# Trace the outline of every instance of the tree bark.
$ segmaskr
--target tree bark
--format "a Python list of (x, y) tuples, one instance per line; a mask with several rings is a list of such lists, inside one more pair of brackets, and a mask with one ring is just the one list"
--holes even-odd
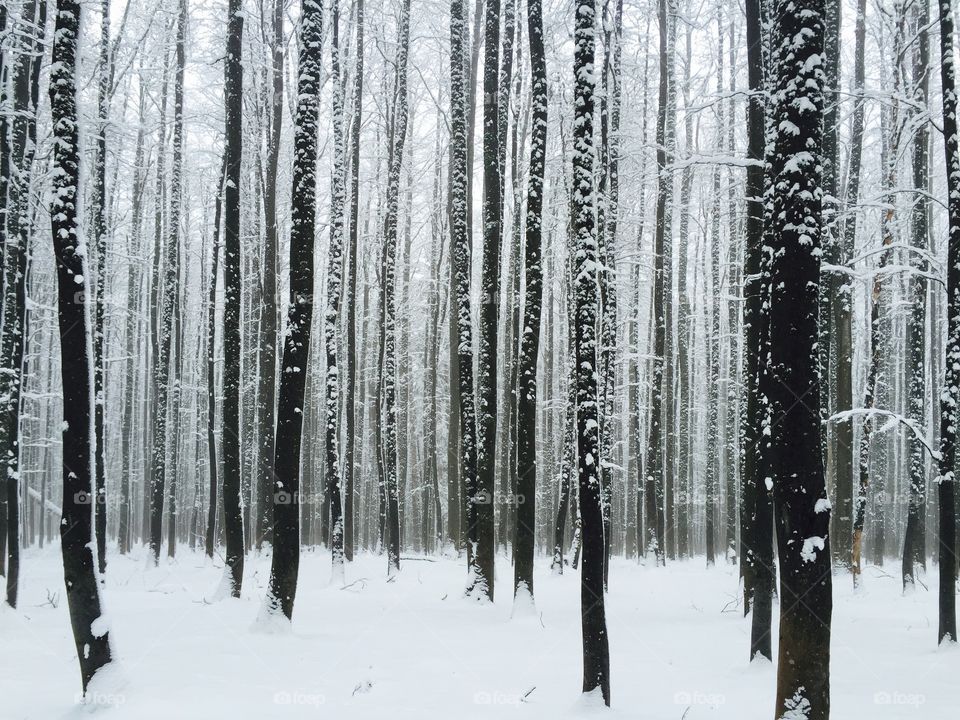
[(241, 508), (240, 401), (240, 362), (241, 346), (240, 323), (242, 281), (241, 272), (240, 218), (240, 171), (242, 148), (242, 104), (243, 82), (242, 49), (243, 19), (240, 0), (228, 0), (227, 53), (225, 64), (225, 121), (224, 240), (224, 296), (223, 343), (224, 350), (222, 439), (224, 524), (226, 548), (225, 575), (231, 594), (239, 598), (242, 585), (244, 558), (243, 514)]
[(92, 547), (93, 534), (91, 504), (93, 457), (91, 426), (93, 403), (91, 358), (92, 354), (92, 334), (87, 317), (85, 289), (87, 285), (83, 254), (80, 250), (77, 214), (80, 181), (76, 79), (77, 50), (80, 19), (80, 4), (74, 0), (57, 0), (51, 72), (50, 99), (54, 133), (53, 167), (50, 215), (58, 285), (58, 317), (61, 341), (61, 365), (63, 400), (62, 467), (63, 497), (60, 529), (66, 593), (84, 693), (95, 674), (111, 660), (109, 633), (102, 619), (97, 575)]
[(301, 46), (299, 62), (295, 123), (290, 252), (290, 282), (287, 318), (280, 378), (274, 468), (274, 492), (273, 497), (274, 541), (267, 609), (272, 614), (281, 613), (291, 621), (297, 587), (300, 546), (300, 464), (305, 383), (309, 365), (314, 285), (314, 237), (316, 218), (316, 197), (317, 132), (322, 55), (323, 19), (322, 5), (316, 0), (301, 0)]
[(596, 370), (598, 359), (597, 337), (598, 303), (598, 246), (595, 222), (596, 198), (594, 185), (593, 138), (595, 37), (596, 31), (595, 4), (590, 0), (578, 0), (575, 7), (574, 60), (574, 103), (575, 109), (573, 171), (574, 194), (571, 205), (575, 238), (574, 307), (577, 407), (577, 441), (580, 514), (582, 526), (581, 612), (583, 647), (583, 693), (592, 693), (599, 690), (605, 705), (610, 706), (609, 652), (604, 603), (604, 550), (601, 478), (599, 465), (598, 380)]
[(825, 76), (817, 59), (824, 55), (824, 0), (778, 0), (774, 7), (773, 47), (777, 49), (774, 124), (776, 131), (770, 162), (773, 181), (769, 268), (769, 317), (770, 349), (765, 370), (761, 376), (761, 391), (769, 405), (769, 441), (760, 448), (772, 481), (781, 572), (780, 583), (781, 610), (776, 709), (778, 719), (802, 715), (813, 720), (829, 718), (830, 698), (829, 674), (832, 601), (831, 561), (829, 541), (830, 506), (827, 497), (822, 452), (818, 381), (818, 368), (820, 247), (826, 233), (822, 213), (823, 175), (822, 167)]
[(956, 607), (956, 572), (957, 562), (955, 484), (957, 407), (960, 400), (960, 147), (958, 139), (955, 69), (953, 4), (951, 0), (940, 0), (939, 13), (944, 144), (948, 194), (947, 329), (947, 342), (945, 350), (945, 382), (940, 404), (941, 424), (940, 454), (938, 478), (939, 526), (939, 589), (938, 642), (957, 642)]
[(537, 427), (537, 369), (539, 354), (542, 292), (543, 288), (541, 258), (543, 194), (548, 120), (546, 63), (543, 36), (541, 0), (528, 0), (527, 12), (531, 70), (532, 129), (526, 215), (525, 258), (525, 292), (523, 330), (519, 360), (518, 413), (517, 424), (517, 508), (514, 573), (514, 603), (522, 602), (524, 593), (528, 593), (531, 604), (534, 596), (533, 573), (535, 545), (536, 511), (537, 450), (535, 442)]

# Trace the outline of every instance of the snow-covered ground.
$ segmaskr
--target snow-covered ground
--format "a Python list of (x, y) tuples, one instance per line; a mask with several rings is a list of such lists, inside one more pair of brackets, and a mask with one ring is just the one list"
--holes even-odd
[[(672, 719), (772, 717), (776, 668), (768, 664), (747, 664), (749, 626), (737, 605), (737, 573), (733, 567), (705, 568), (702, 560), (671, 564), (665, 571), (620, 560), (611, 567), (607, 612), (611, 651), (612, 711), (582, 700), (578, 577), (575, 571), (553, 577), (544, 563), (537, 566), (535, 612), (512, 617), (511, 569), (506, 558), (498, 558), (498, 601), (492, 606), (479, 606), (461, 596), (465, 573), (462, 560), (405, 560), (398, 580), (387, 583), (384, 558), (364, 555), (347, 568), (347, 587), (330, 584), (330, 556), (322, 552), (303, 552), (293, 631), (279, 634), (258, 631), (255, 625), (269, 568), (269, 557), (248, 557), (243, 598), (211, 603), (222, 569), (187, 551), (158, 568), (147, 568), (142, 548), (131, 557), (110, 556), (106, 593), (113, 647), (120, 663), (84, 706), (79, 701), (79, 673), (69, 626), (58, 547), (24, 553), (20, 610), (0, 609), (0, 719), (86, 717), (146, 719), (385, 718), (591, 717)], [(869, 566), (863, 592), (855, 596), (846, 577), (836, 580), (832, 656), (833, 718), (950, 720), (960, 713), (960, 650), (936, 648), (935, 575), (929, 577), (930, 590), (903, 597), (897, 578)]]

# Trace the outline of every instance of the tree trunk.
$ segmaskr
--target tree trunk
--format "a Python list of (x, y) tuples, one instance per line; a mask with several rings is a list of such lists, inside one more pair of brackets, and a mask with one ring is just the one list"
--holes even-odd
[(356, 40), (351, 138), (349, 266), (350, 270), (345, 299), (347, 306), (346, 332), (347, 336), (347, 373), (343, 391), (346, 398), (346, 434), (344, 447), (343, 496), (343, 514), (344, 556), (347, 561), (353, 561), (354, 545), (354, 487), (359, 478), (355, 458), (356, 451), (355, 428), (358, 408), (362, 411), (362, 404), (358, 405), (354, 399), (359, 358), (356, 353), (356, 312), (357, 274), (359, 265), (358, 246), (360, 139), (361, 133), (364, 66), (364, 0), (356, 0)]
[(768, 349), (768, 318), (764, 308), (766, 284), (763, 276), (767, 182), (764, 170), (766, 119), (765, 104), (760, 94), (766, 90), (764, 63), (762, 0), (746, 0), (746, 24), (748, 77), (751, 99), (747, 112), (748, 139), (747, 156), (751, 162), (746, 171), (747, 218), (746, 223), (745, 284), (745, 385), (747, 394), (742, 430), (743, 464), (741, 478), (741, 529), (740, 570), (743, 581), (745, 614), (752, 612), (751, 625), (750, 660), (759, 655), (772, 660), (771, 640), (772, 598), (774, 589), (773, 556), (773, 521), (770, 491), (765, 482), (766, 474), (760, 449), (766, 413), (760, 387), (763, 370), (761, 362)]
[(400, 566), (400, 531), (397, 453), (397, 397), (396, 304), (395, 300), (397, 239), (399, 215), (399, 195), (404, 146), (407, 138), (408, 109), (407, 104), (407, 62), (409, 50), (410, 0), (404, 0), (400, 21), (391, 125), (386, 202), (386, 214), (384, 220), (384, 248), (382, 280), (382, 328), (383, 340), (382, 391), (385, 410), (382, 454), (385, 468), (385, 484), (388, 575), (397, 572)]
[(941, 74), (944, 145), (947, 176), (949, 233), (948, 237), (947, 288), (947, 344), (945, 350), (945, 382), (940, 407), (941, 421), (940, 458), (938, 472), (939, 530), (939, 607), (938, 642), (957, 642), (956, 609), (956, 571), (957, 561), (955, 487), (957, 406), (960, 401), (960, 147), (958, 143), (957, 110), (955, 79), (953, 5), (951, 0), (941, 0), (939, 7), (939, 21), (941, 41)]
[[(222, 429), (224, 529), (226, 546), (225, 577), (232, 595), (239, 598), (242, 586), (244, 557), (244, 537), (241, 504), (240, 411), (240, 362), (241, 346), (240, 323), (242, 281), (241, 274), (240, 215), (240, 173), (242, 146), (242, 104), (243, 82), (242, 49), (243, 17), (240, 0), (228, 0), (227, 53), (225, 64), (225, 123), (224, 238), (224, 296), (223, 341), (224, 351)], [(298, 463), (298, 456), (291, 461)]]
[(666, 354), (666, 305), (670, 302), (671, 290), (666, 281), (666, 264), (672, 260), (664, 255), (670, 247), (668, 238), (670, 231), (670, 197), (672, 193), (672, 175), (667, 169), (667, 150), (672, 134), (672, 118), (668, 117), (668, 100), (670, 92), (670, 58), (668, 6), (670, 0), (658, 0), (660, 71), (657, 130), (656, 132), (658, 177), (654, 245), (654, 357), (651, 382), (652, 388), (646, 457), (645, 498), (648, 528), (645, 549), (654, 552), (656, 564), (664, 564), (664, 477), (670, 469), (665, 467), (663, 426), (664, 422), (665, 366), (670, 360)]
[(590, 70), (594, 65), (596, 23), (594, 3), (590, 0), (578, 0), (575, 6), (574, 62), (575, 102), (573, 184), (576, 189), (571, 206), (576, 247), (574, 281), (574, 307), (577, 407), (577, 436), (578, 472), (582, 529), (581, 611), (583, 647), (583, 693), (594, 693), (598, 688), (605, 705), (610, 706), (609, 652), (604, 603), (604, 551), (601, 480), (599, 462), (598, 390), (597, 361), (598, 280), (597, 276), (598, 254), (593, 158), (593, 124), (595, 77)]
[(467, 123), (467, 103), (464, 73), (464, 46), (467, 30), (463, 0), (451, 0), (451, 145), (450, 196), (451, 252), (454, 260), (453, 277), (455, 304), (450, 307), (456, 315), (455, 329), (457, 338), (456, 389), (459, 408), (460, 456), (464, 502), (467, 512), (466, 540), (468, 571), (472, 571), (477, 547), (476, 501), (479, 491), (477, 475), (477, 428), (475, 410), (472, 331), (471, 322), (471, 245), (470, 241), (468, 179), (469, 174)]
[(500, 135), (498, 131), (499, 104), (498, 79), (500, 56), (500, 0), (486, 0), (484, 37), (483, 126), (483, 255), (481, 279), (481, 305), (479, 313), (477, 377), (477, 468), (476, 491), (472, 496), (468, 539), (474, 549), (468, 592), (491, 601), (494, 597), (494, 519), (496, 453), (498, 360), (498, 326), (500, 259), (502, 233), (501, 198)]
[(317, 131), (322, 54), (322, 5), (316, 0), (301, 0), (301, 48), (299, 62), (295, 124), (290, 251), (290, 282), (287, 320), (280, 377), (274, 468), (274, 546), (266, 608), (271, 615), (281, 613), (291, 621), (297, 587), (300, 547), (300, 464), (305, 383), (309, 365), (314, 285), (314, 262), (313, 253), (316, 216), (316, 198)]
[(39, 98), (39, 75), (46, 18), (46, 3), (29, 0), (23, 6), (24, 17), (36, 23), (20, 40), (13, 80), (14, 112), (8, 162), (13, 172), (6, 188), (8, 192), (3, 220), (6, 224), (3, 279), (2, 382), (0, 386), (2, 421), (0, 425), (0, 456), (6, 459), (5, 487), (0, 490), (6, 501), (5, 553), (0, 556), (0, 568), (6, 563), (6, 600), (11, 607), (16, 607), (19, 576), (21, 457), (21, 403), (26, 325), (26, 278), (33, 232), (30, 197), (33, 164), (36, 144), (37, 106)]
[(344, 572), (343, 527), (339, 457), (339, 380), (337, 364), (338, 324), (342, 291), (344, 218), (345, 204), (346, 145), (344, 133), (343, 104), (343, 87), (340, 66), (339, 17), (339, 0), (334, 0), (331, 21), (332, 90), (333, 94), (332, 120), (333, 126), (333, 175), (331, 183), (331, 224), (328, 254), (327, 294), (324, 328), (327, 371), (326, 378), (326, 458), (325, 475), (331, 507), (330, 524), (331, 552), (334, 578), (342, 581)]
[(63, 492), (60, 530), (67, 600), (80, 668), (83, 692), (97, 671), (111, 661), (109, 634), (102, 621), (98, 582), (92, 547), (93, 534), (91, 505), (93, 450), (91, 446), (92, 382), (92, 335), (83, 298), (86, 286), (84, 256), (80, 250), (77, 214), (79, 181), (79, 152), (75, 78), (81, 6), (74, 0), (57, 0), (51, 72), (50, 99), (55, 141), (54, 146), (50, 216), (58, 283), (58, 315), (61, 343), (61, 365), (63, 400), (62, 474)]
[(525, 601), (524, 594), (528, 594), (530, 604), (534, 596), (533, 580), (536, 519), (537, 448), (535, 443), (537, 428), (537, 367), (539, 355), (542, 294), (543, 288), (541, 258), (543, 193), (547, 134), (548, 111), (546, 63), (543, 36), (541, 0), (528, 0), (528, 36), (531, 63), (532, 129), (526, 215), (524, 320), (519, 362), (517, 437), (517, 507), (514, 574), (514, 604)]
[(825, 234), (822, 214), (822, 139), (825, 99), (822, 85), (824, 78), (818, 61), (824, 50), (824, 0), (807, 0), (799, 5), (792, 0), (777, 0), (772, 44), (777, 50), (775, 138), (770, 161), (773, 178), (773, 201), (769, 264), (769, 360), (761, 379), (761, 391), (770, 405), (769, 441), (760, 448), (772, 480), (781, 571), (780, 584), (781, 609), (776, 711), (780, 719), (800, 715), (815, 720), (829, 718), (830, 698), (829, 675), (832, 590), (829, 536), (830, 505), (827, 497), (822, 454), (818, 383), (818, 309), (821, 242)]

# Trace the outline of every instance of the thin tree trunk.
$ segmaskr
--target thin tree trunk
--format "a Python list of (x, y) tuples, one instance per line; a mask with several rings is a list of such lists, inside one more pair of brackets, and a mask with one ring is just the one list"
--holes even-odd
[[(240, 365), (241, 345), (240, 322), (242, 282), (241, 273), (240, 218), (240, 173), (242, 146), (242, 104), (243, 82), (242, 50), (243, 18), (240, 0), (229, 0), (227, 26), (227, 54), (225, 64), (225, 122), (224, 239), (224, 296), (223, 343), (224, 350), (222, 439), (224, 528), (226, 545), (225, 576), (229, 592), (239, 598), (242, 585), (245, 546), (241, 502), (240, 407)], [(275, 559), (280, 548), (275, 548)]]
[(349, 266), (350, 270), (345, 299), (347, 306), (346, 332), (347, 336), (347, 374), (343, 391), (346, 398), (346, 434), (344, 447), (343, 498), (344, 502), (343, 511), (344, 556), (347, 561), (353, 561), (354, 545), (354, 488), (360, 478), (355, 459), (356, 450), (355, 429), (358, 406), (362, 412), (363, 404), (358, 405), (354, 400), (357, 373), (358, 357), (356, 353), (356, 312), (357, 278), (359, 263), (358, 247), (360, 139), (361, 133), (364, 64), (364, 0), (357, 0), (356, 11), (356, 40), (351, 138)]
[(941, 41), (941, 75), (945, 160), (947, 175), (949, 232), (948, 236), (947, 289), (947, 345), (945, 349), (945, 384), (940, 406), (941, 422), (940, 457), (938, 472), (939, 529), (939, 601), (938, 642), (957, 642), (956, 609), (956, 573), (957, 561), (955, 487), (957, 406), (960, 401), (960, 149), (958, 137), (955, 77), (953, 4), (951, 0), (941, 0), (939, 6), (939, 21)]

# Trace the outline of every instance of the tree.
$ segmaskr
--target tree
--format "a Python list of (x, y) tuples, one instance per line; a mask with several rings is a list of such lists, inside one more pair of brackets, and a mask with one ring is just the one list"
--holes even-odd
[(778, 0), (774, 7), (773, 46), (776, 50), (774, 110), (775, 137), (770, 159), (773, 182), (769, 264), (769, 352), (759, 388), (769, 405), (769, 441), (762, 445), (763, 463), (772, 481), (781, 572), (780, 577), (781, 610), (776, 709), (777, 717), (829, 718), (830, 701), (829, 670), (832, 603), (831, 559), (829, 541), (830, 504), (827, 498), (822, 451), (818, 385), (819, 289), (821, 243), (824, 236), (822, 166), (825, 74), (819, 60), (824, 50), (824, 0)]
[(763, 369), (761, 361), (768, 348), (767, 314), (764, 303), (767, 288), (764, 279), (764, 236), (766, 181), (763, 163), (765, 152), (766, 109), (760, 93), (765, 89), (761, 0), (746, 0), (746, 30), (748, 53), (748, 79), (752, 97), (747, 110), (747, 156), (751, 162), (746, 171), (746, 193), (747, 201), (745, 268), (745, 380), (746, 397), (742, 427), (741, 532), (740, 569), (743, 580), (745, 614), (752, 612), (751, 627), (750, 660), (759, 655), (772, 660), (771, 640), (772, 598), (774, 589), (773, 556), (773, 517), (771, 496), (765, 482), (766, 475), (760, 450), (766, 413), (760, 386)]
[(17, 606), (19, 570), (21, 457), (21, 413), (26, 316), (26, 278), (33, 228), (30, 212), (30, 191), (36, 144), (40, 62), (46, 18), (46, 3), (27, 0), (23, 6), (21, 20), (31, 23), (21, 37), (13, 77), (14, 112), (11, 127), (11, 139), (7, 161), (13, 172), (7, 185), (6, 210), (2, 219), (6, 223), (3, 282), (2, 375), (0, 383), (0, 454), (6, 466), (5, 487), (0, 490), (6, 501), (6, 552), (0, 556), (0, 566), (6, 565), (6, 601), (12, 608)]
[[(857, 203), (859, 197), (865, 114), (864, 99), (866, 22), (866, 0), (858, 0), (855, 34), (854, 84), (855, 102), (851, 122), (851, 138), (848, 165), (848, 176), (845, 200), (848, 210), (842, 241), (849, 248), (854, 246), (857, 227), (857, 215), (849, 210)], [(852, 406), (852, 373), (845, 375), (850, 369), (847, 363), (848, 355), (844, 345), (852, 334), (849, 295), (849, 286), (834, 305), (834, 309), (843, 311), (834, 320), (838, 337), (838, 410), (842, 409), (846, 394), (850, 393)], [(855, 587), (859, 579), (862, 541), (866, 507), (866, 487), (864, 483), (870, 481), (866, 465), (866, 452), (861, 452), (860, 460), (858, 489), (853, 511), (852, 539), (850, 565)], [(836, 432), (838, 448), (846, 441), (846, 431), (839, 427)], [(870, 427), (869, 417), (865, 417), (862, 424), (864, 431)], [(868, 399), (872, 401), (873, 392), (868, 379)], [(848, 441), (853, 442), (852, 431)], [(851, 386), (847, 390), (848, 380)]]
[(111, 661), (109, 632), (102, 618), (98, 583), (93, 551), (92, 478), (95, 456), (91, 434), (92, 394), (92, 335), (87, 315), (85, 259), (78, 232), (79, 148), (76, 96), (76, 70), (81, 5), (74, 0), (57, 0), (49, 94), (55, 139), (50, 214), (57, 274), (63, 404), (62, 458), (63, 499), (60, 529), (66, 593), (84, 693), (96, 673)]
[(316, 0), (301, 0), (301, 45), (299, 61), (295, 125), (290, 252), (290, 284), (286, 330), (280, 376), (277, 431), (273, 474), (275, 480), (273, 500), (274, 528), (274, 546), (266, 609), (273, 614), (281, 613), (291, 621), (297, 587), (300, 535), (300, 452), (302, 439), (304, 394), (310, 348), (314, 282), (313, 248), (316, 219), (316, 187), (317, 133), (322, 52), (322, 5)]
[(229, 0), (228, 7), (224, 100), (225, 106), (224, 239), (224, 289), (223, 342), (224, 351), (222, 429), (223, 480), (222, 484), (226, 549), (225, 564), (225, 580), (232, 595), (239, 598), (242, 585), (244, 557), (243, 517), (241, 510), (240, 404), (240, 310), (242, 285), (240, 247), (240, 169), (242, 149), (242, 104), (243, 82), (242, 49), (243, 19), (240, 0)]
[(216, 541), (218, 466), (216, 439), (216, 303), (216, 294), (220, 248), (220, 232), (223, 198), (225, 187), (226, 153), (224, 153), (218, 178), (218, 188), (215, 200), (212, 251), (207, 304), (206, 370), (207, 388), (207, 435), (209, 484), (209, 497), (205, 539), (205, 553), (212, 560)]
[(467, 529), (467, 554), (468, 570), (473, 571), (473, 557), (478, 539), (475, 519), (476, 507), (474, 501), (479, 491), (477, 480), (477, 445), (473, 365), (473, 347), (470, 281), (471, 277), (471, 246), (469, 229), (468, 160), (468, 146), (466, 120), (467, 103), (464, 72), (466, 60), (464, 46), (467, 31), (463, 0), (451, 0), (451, 58), (450, 62), (451, 92), (451, 153), (449, 177), (451, 252), (453, 267), (451, 312), (457, 317), (451, 328), (457, 338), (456, 371), (459, 419), (460, 470), (462, 474), (468, 518)]
[(502, 240), (500, 138), (499, 128), (500, 0), (486, 0), (484, 27), (483, 134), (483, 253), (481, 277), (481, 306), (479, 312), (477, 375), (477, 462), (476, 493), (470, 497), (468, 537), (473, 557), (468, 556), (471, 577), (468, 583), (468, 594), (492, 601), (494, 597), (494, 553), (495, 549), (494, 506), (496, 456), (497, 404), (498, 324), (501, 239)]
[(110, 78), (110, 0), (102, 0), (99, 46), (98, 96), (97, 105), (98, 121), (94, 178), (94, 201), (92, 211), (96, 268), (93, 288), (95, 303), (94, 337), (95, 453), (95, 494), (96, 500), (94, 514), (98, 553), (98, 566), (101, 574), (106, 572), (106, 476), (104, 446), (104, 351), (105, 315), (107, 234), (106, 213), (107, 196), (106, 177), (106, 139), (109, 108)]
[[(908, 279), (908, 301), (913, 305), (907, 321), (907, 330), (904, 340), (906, 348), (908, 418), (919, 428), (925, 427), (926, 353), (926, 340), (925, 335), (927, 286), (920, 273), (911, 273)], [(909, 433), (909, 498), (902, 559), (902, 578), (904, 589), (913, 588), (916, 568), (926, 569), (926, 547), (925, 530), (926, 508), (926, 453), (921, 437), (916, 433)], [(929, 165), (929, 136), (927, 123), (922, 123), (917, 128), (913, 141), (913, 183), (917, 194), (911, 216), (911, 245), (917, 258), (923, 257), (927, 245), (929, 202), (927, 198)], [(929, 5), (922, 3), (913, 8), (914, 30), (917, 38), (913, 61), (913, 92), (915, 101), (923, 108), (928, 106), (929, 42), (927, 27), (929, 23)]]
[(338, 333), (337, 328), (341, 303), (344, 256), (343, 247), (345, 202), (346, 144), (344, 135), (343, 86), (341, 75), (339, 31), (339, 0), (333, 0), (331, 41), (333, 109), (332, 115), (334, 155), (332, 184), (330, 238), (328, 253), (327, 301), (324, 319), (324, 329), (327, 371), (326, 382), (326, 479), (331, 511), (330, 523), (331, 551), (334, 576), (342, 579), (344, 558), (340, 468), (339, 463), (339, 378), (337, 364)]
[(654, 261), (654, 356), (651, 383), (652, 388), (644, 484), (647, 525), (645, 551), (653, 551), (657, 564), (665, 563), (664, 544), (664, 477), (665, 473), (663, 428), (664, 420), (665, 365), (670, 362), (666, 349), (667, 318), (665, 314), (671, 291), (666, 279), (666, 265), (672, 261), (666, 254), (669, 247), (670, 221), (670, 198), (672, 194), (672, 178), (667, 166), (667, 151), (672, 141), (672, 120), (669, 116), (670, 78), (670, 41), (668, 5), (671, 0), (658, 0), (660, 76), (656, 137), (658, 177), (655, 228)]
[(382, 390), (384, 401), (384, 442), (382, 451), (385, 473), (385, 484), (388, 575), (397, 572), (400, 566), (400, 528), (397, 460), (397, 395), (396, 308), (395, 297), (396, 273), (397, 229), (399, 214), (399, 195), (404, 146), (407, 136), (408, 109), (407, 86), (407, 62), (409, 51), (410, 13), (410, 0), (404, 0), (400, 19), (389, 143), (386, 212), (384, 219), (384, 240), (382, 280)]
[[(179, 215), (182, 196), (183, 114), (183, 67), (187, 13), (185, 0), (181, 0), (176, 42), (177, 74), (174, 85), (174, 153), (171, 171), (171, 217), (169, 222), (162, 282), (159, 339), (159, 352), (156, 369), (156, 407), (154, 419), (153, 476), (151, 492), (150, 545), (154, 564), (158, 564), (162, 537), (162, 526), (164, 505), (167, 494), (167, 457), (172, 335), (175, 315), (179, 318), (180, 307), (176, 292), (179, 267), (180, 224)], [(176, 517), (175, 492), (171, 492), (170, 515)], [(162, 142), (159, 152), (163, 152)], [(173, 476), (177, 472), (173, 466)]]
[(947, 344), (945, 350), (945, 379), (940, 401), (941, 438), (938, 474), (939, 530), (939, 602), (938, 643), (957, 642), (956, 605), (956, 570), (957, 560), (955, 487), (957, 406), (960, 401), (960, 141), (958, 137), (954, 42), (953, 4), (951, 0), (939, 0), (939, 14), (944, 146), (947, 175), (948, 204), (947, 291)]
[(532, 115), (533, 126), (531, 141), (526, 217), (524, 322), (519, 361), (519, 372), (517, 434), (517, 504), (514, 587), (515, 603), (521, 602), (526, 592), (533, 601), (533, 577), (535, 544), (537, 459), (535, 442), (537, 434), (537, 367), (539, 354), (542, 293), (543, 287), (541, 257), (544, 174), (547, 143), (548, 108), (546, 63), (543, 39), (542, 9), (540, 0), (529, 0), (527, 8), (531, 71)]
[(275, 419), (277, 340), (277, 324), (278, 318), (276, 282), (279, 226), (276, 193), (283, 113), (284, 83), (284, 0), (275, 0), (272, 10), (268, 37), (271, 60), (271, 96), (267, 126), (265, 191), (263, 197), (265, 231), (264, 236), (262, 284), (262, 303), (260, 310), (258, 400), (258, 435), (259, 439), (257, 491), (258, 504), (255, 539), (257, 548), (272, 538), (272, 508), (271, 497), (273, 485), (272, 470), (275, 439)]
[(609, 652), (604, 603), (604, 552), (601, 475), (599, 465), (598, 386), (597, 372), (598, 267), (598, 246), (595, 222), (596, 200), (593, 161), (593, 124), (595, 81), (594, 73), (596, 20), (594, 3), (590, 0), (578, 0), (575, 7), (574, 61), (575, 105), (572, 212), (576, 246), (574, 282), (575, 302), (575, 342), (577, 401), (577, 439), (578, 473), (582, 530), (581, 609), (583, 645), (583, 693), (591, 693), (599, 689), (605, 704), (610, 705)]
[(364, 0), (356, 0), (356, 40), (352, 118), (350, 148), (350, 201), (349, 240), (349, 276), (345, 299), (347, 307), (346, 333), (347, 359), (347, 373), (343, 391), (347, 399), (343, 483), (343, 510), (344, 556), (347, 561), (352, 561), (354, 544), (354, 498), (356, 482), (358, 478), (355, 458), (357, 445), (355, 435), (357, 407), (355, 393), (358, 361), (356, 335), (357, 276), (359, 263), (358, 249), (360, 137), (361, 133), (364, 65)]

